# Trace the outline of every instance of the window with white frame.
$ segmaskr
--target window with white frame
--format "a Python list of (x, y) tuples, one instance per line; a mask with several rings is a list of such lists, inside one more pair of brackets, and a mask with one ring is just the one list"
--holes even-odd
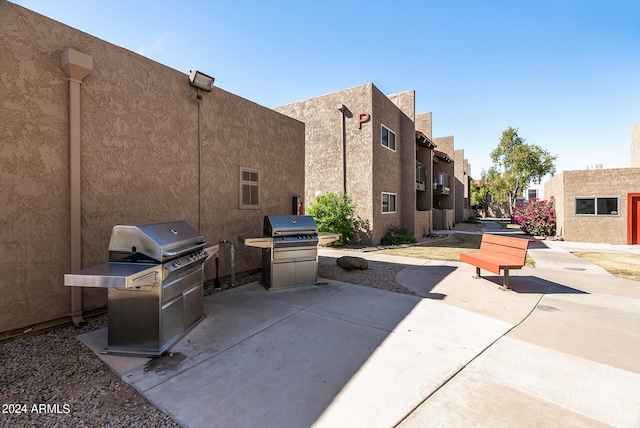
[(239, 207), (242, 209), (255, 209), (259, 208), (259, 170), (244, 167), (240, 167), (240, 193), (239, 198), (240, 202)]
[(619, 197), (575, 197), (575, 215), (581, 215), (588, 216), (592, 215), (599, 216), (619, 216)]
[(383, 192), (382, 195), (382, 213), (395, 213), (396, 211), (396, 203), (397, 195), (393, 193), (387, 193)]
[(396, 149), (396, 134), (392, 131), (383, 125), (381, 127), (381, 145), (393, 151), (397, 150)]
[(528, 189), (528, 200), (536, 199), (538, 196), (537, 189)]

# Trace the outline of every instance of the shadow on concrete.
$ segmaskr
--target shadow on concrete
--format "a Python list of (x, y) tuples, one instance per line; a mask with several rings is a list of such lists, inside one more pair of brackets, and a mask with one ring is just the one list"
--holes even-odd
[(432, 290), (448, 276), (454, 272), (457, 268), (453, 266), (418, 266), (402, 265), (404, 268), (397, 274), (396, 279), (398, 283), (409, 289), (422, 297), (437, 300), (443, 300), (447, 294), (439, 293), (433, 293)]
[(529, 247), (530, 251), (532, 249), (549, 249), (549, 248), (544, 241), (539, 239), (535, 239), (535, 241), (531, 242), (530, 241)]
[[(106, 344), (106, 331), (97, 331), (82, 340), (125, 381), (132, 385), (157, 407), (170, 414), (176, 422), (186, 427), (226, 426), (259, 427), (310, 426), (320, 419), (342, 420), (359, 398), (361, 389), (367, 391), (368, 399), (377, 409), (389, 406), (387, 394), (402, 396), (408, 389), (417, 389), (411, 400), (394, 402), (392, 411), (376, 415), (383, 426), (393, 426), (424, 399), (419, 392), (425, 386), (411, 381), (427, 377), (424, 367), (414, 362), (423, 357), (436, 358), (446, 337), (433, 339), (430, 332), (421, 331), (414, 317), (421, 317), (415, 311), (422, 298), (331, 281), (324, 284), (268, 292), (256, 282), (207, 297), (204, 301), (205, 318), (163, 358), (152, 359), (99, 354)], [(401, 380), (377, 390), (379, 372)], [(400, 334), (394, 334), (402, 322), (405, 326)], [(455, 364), (445, 370), (454, 371)]]
[[(511, 276), (510, 281), (510, 289), (517, 293), (524, 294), (528, 294), (532, 293), (537, 294), (590, 294), (590, 293), (540, 278), (533, 276)], [(503, 276), (488, 276), (482, 275), (482, 279), (490, 281), (500, 286), (503, 285)]]

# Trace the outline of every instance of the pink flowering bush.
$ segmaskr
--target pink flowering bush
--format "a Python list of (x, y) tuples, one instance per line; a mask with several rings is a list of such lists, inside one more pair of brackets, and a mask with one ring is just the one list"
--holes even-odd
[(553, 196), (549, 200), (533, 199), (518, 205), (513, 209), (512, 222), (518, 224), (525, 233), (534, 236), (554, 236), (556, 228), (555, 202)]

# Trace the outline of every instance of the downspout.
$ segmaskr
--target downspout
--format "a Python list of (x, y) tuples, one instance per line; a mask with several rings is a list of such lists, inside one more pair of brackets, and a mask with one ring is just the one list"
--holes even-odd
[(201, 230), (201, 190), (202, 176), (201, 172), (202, 168), (202, 150), (201, 111), (201, 106), (200, 104), (203, 98), (196, 88), (196, 94), (192, 94), (188, 96), (189, 101), (197, 104), (197, 134), (198, 156), (198, 184), (197, 188), (198, 198), (198, 220), (197, 222), (198, 226), (198, 230)]
[[(69, 48), (62, 52), (61, 66), (69, 82), (69, 130), (70, 156), (69, 160), (70, 182), (70, 241), (71, 271), (76, 272), (82, 269), (81, 256), (81, 191), (80, 110), (80, 87), (83, 79), (92, 71), (94, 59), (90, 56)], [(85, 323), (82, 314), (82, 287), (69, 287), (71, 295), (71, 311), (70, 315), (75, 326), (78, 327)]]
[(343, 169), (342, 173), (343, 183), (343, 194), (347, 195), (347, 173), (346, 150), (346, 117), (349, 112), (348, 108), (342, 103), (338, 109), (341, 113), (341, 126), (342, 148), (342, 165)]

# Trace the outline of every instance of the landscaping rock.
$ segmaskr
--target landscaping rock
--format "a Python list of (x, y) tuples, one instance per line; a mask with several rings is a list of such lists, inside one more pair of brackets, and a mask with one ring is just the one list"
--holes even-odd
[(368, 261), (364, 258), (349, 256), (344, 256), (337, 259), (337, 265), (344, 269), (348, 271), (356, 270), (357, 269), (364, 270), (368, 269)]

